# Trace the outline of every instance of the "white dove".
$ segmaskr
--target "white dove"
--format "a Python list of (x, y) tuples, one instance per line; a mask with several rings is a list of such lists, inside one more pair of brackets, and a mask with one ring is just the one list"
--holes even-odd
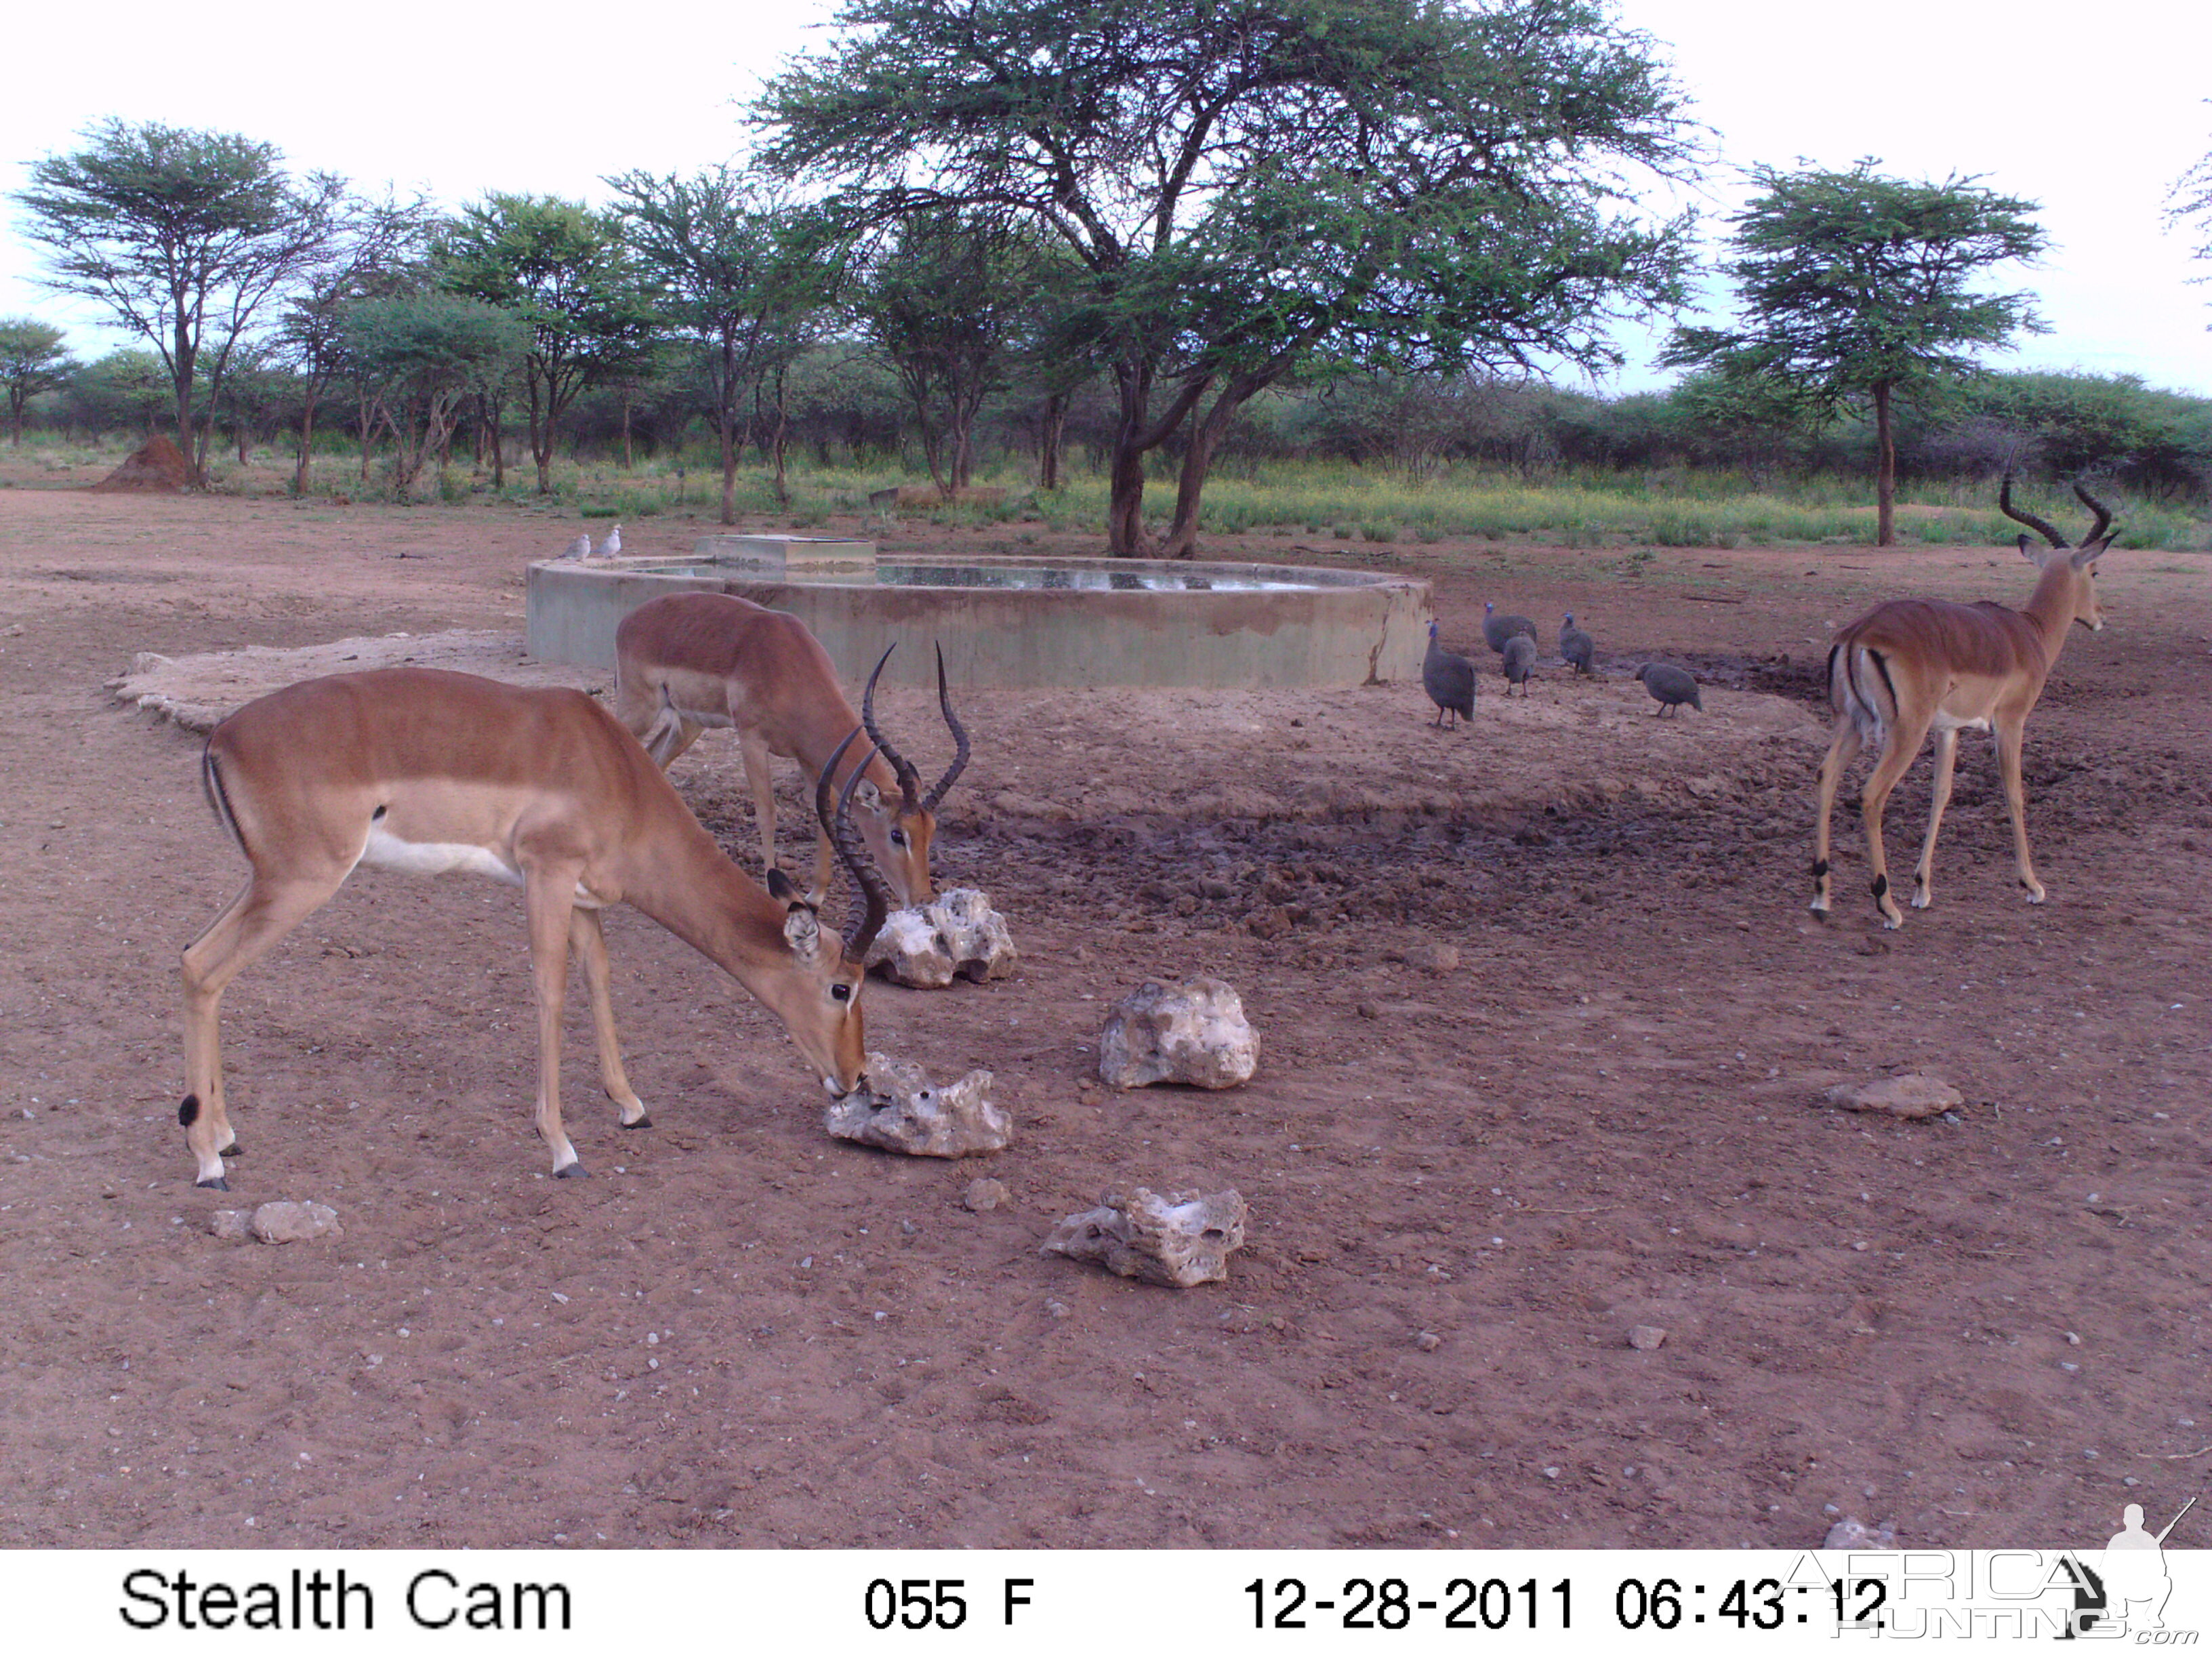
[(592, 550), (590, 538), (587, 534), (580, 534), (562, 556), (569, 559), (577, 559), (589, 556)]
[(617, 521), (597, 550), (597, 557), (611, 557), (619, 556), (622, 550), (622, 525)]

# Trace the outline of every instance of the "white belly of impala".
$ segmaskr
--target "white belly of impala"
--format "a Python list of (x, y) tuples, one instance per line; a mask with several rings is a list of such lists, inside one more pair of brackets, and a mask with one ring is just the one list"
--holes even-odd
[(360, 862), (411, 874), (433, 875), (458, 872), (485, 875), (512, 885), (523, 885), (522, 872), (488, 848), (475, 844), (414, 842), (398, 838), (379, 826), (371, 828)]
[(1990, 731), (1990, 720), (1986, 716), (1966, 719), (1947, 714), (1939, 708), (1935, 714), (1931, 721), (1932, 727), (1939, 732), (1954, 730)]

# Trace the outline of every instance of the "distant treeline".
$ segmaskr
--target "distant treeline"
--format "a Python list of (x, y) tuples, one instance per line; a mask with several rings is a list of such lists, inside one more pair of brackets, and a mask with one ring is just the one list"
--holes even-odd
[[(1604, 398), (1534, 381), (1476, 378), (1357, 376), (1275, 389), (1255, 398), (1219, 447), (1217, 465), (1231, 474), (1275, 460), (1337, 460), (1418, 478), (1472, 465), (1537, 482), (1565, 467), (1580, 472), (1720, 469), (1775, 481), (1814, 475), (1869, 477), (1875, 464), (1871, 422), (1849, 417), (1816, 423), (1790, 407), (1762, 406), (1714, 378), (1692, 376), (1668, 391)], [(1950, 389), (1938, 403), (1905, 409), (1899, 424), (1899, 471), (1922, 481), (1986, 477), (2010, 465), (2028, 478), (2089, 475), (2174, 505), (2212, 502), (2212, 399), (2152, 388), (2134, 376), (2023, 372), (1989, 374)], [(918, 474), (925, 464), (913, 405), (893, 369), (856, 343), (830, 340), (803, 352), (787, 378), (784, 442), (819, 465)], [(571, 459), (711, 466), (714, 437), (696, 397), (697, 380), (679, 361), (627, 386), (597, 388), (579, 398), (564, 438)], [(80, 444), (137, 440), (167, 428), (172, 409), (169, 376), (151, 353), (121, 349), (76, 369), (63, 385), (29, 400), (26, 436)], [(1097, 475), (1110, 456), (1115, 410), (1108, 388), (1097, 383), (1058, 397), (1016, 386), (987, 398), (975, 421), (978, 462), (1042, 473), (1044, 451), (1057, 440), (1064, 465)], [(244, 461), (274, 445), (291, 453), (308, 411), (307, 381), (280, 368), (250, 364), (233, 373), (213, 413), (227, 448)], [(317, 398), (313, 427), (324, 446), (360, 446), (362, 409), (341, 388)], [(490, 441), (469, 410), (455, 428), (452, 459), (483, 461)], [(1156, 465), (1170, 471), (1180, 448), (1169, 443)], [(383, 447), (372, 435), (372, 483)], [(764, 458), (770, 441), (764, 427), (755, 443)]]

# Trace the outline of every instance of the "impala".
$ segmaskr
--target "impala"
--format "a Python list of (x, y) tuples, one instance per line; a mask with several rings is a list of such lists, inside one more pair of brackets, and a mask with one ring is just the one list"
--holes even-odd
[[(776, 859), (771, 755), (795, 759), (811, 775), (821, 771), (831, 750), (857, 723), (827, 652), (798, 618), (727, 594), (683, 593), (651, 600), (628, 615), (617, 628), (616, 713), (665, 770), (708, 727), (734, 727), (754, 799), (766, 875), (772, 891), (787, 887)], [(916, 769), (902, 758), (876, 726), (872, 698), (889, 650), (871, 675), (859, 720), (881, 754), (861, 768), (866, 776), (856, 796), (857, 822), (872, 855), (901, 905), (919, 905), (932, 897), (931, 850), (938, 808), (969, 761), (969, 738), (950, 706), (941, 649), (937, 665), (940, 708), (957, 744), (956, 757), (939, 781), (924, 794)], [(830, 845), (818, 837), (815, 883), (809, 896), (818, 902), (830, 878)]]
[(1830, 815), (1842, 772), (1865, 747), (1879, 757), (1861, 798), (1876, 903), (1887, 928), (1903, 925), (1888, 883), (1881, 825), (1887, 799), (1933, 726), (1938, 736), (1929, 822), (1915, 876), (1911, 906), (1924, 909), (1931, 902), (1932, 863), (1941, 821), (1950, 793), (1959, 731), (1971, 727), (1993, 731), (2014, 842), (2019, 880), (2031, 902), (2042, 903), (2046, 895), (2033, 868), (2026, 831), (2021, 766), (2024, 726), (2075, 623), (2101, 630), (2094, 565), (2112, 542), (2112, 514), (2076, 482), (2075, 493), (2097, 516), (2081, 545), (2071, 549), (2051, 526), (2012, 506), (2008, 473), (1999, 495), (2002, 512), (2045, 537), (2050, 547), (2038, 550), (2023, 532), (2019, 551), (2042, 573), (2027, 603), (2017, 611), (1986, 600), (1971, 605), (1927, 599), (1894, 600), (1880, 605), (1842, 629), (1828, 657), (1828, 684), (1838, 724), (1820, 774), (1812, 909), (1825, 914), (1830, 908)]
[(832, 776), (845, 745), (832, 755), (817, 785), (816, 811), (866, 902), (841, 944), (826, 943), (812, 902), (770, 896), (726, 859), (638, 744), (602, 706), (578, 690), (522, 689), (471, 676), (419, 668), (392, 668), (309, 680), (252, 702), (215, 728), (203, 753), (203, 781), (211, 806), (252, 866), (246, 885), (182, 955), (187, 1091), (179, 1112), (203, 1187), (227, 1188), (222, 1155), (237, 1152), (226, 1109), (220, 1061), (219, 1002), (226, 985), (333, 895), (359, 863), (418, 873), (474, 871), (523, 888), (538, 1012), (539, 1076), (534, 1121), (560, 1177), (586, 1174), (564, 1131), (559, 1095), (561, 1031), (570, 951), (580, 962), (591, 1003), (604, 1087), (626, 1128), (647, 1127), (648, 1115), (625, 1075), (613, 1021), (600, 908), (620, 901), (635, 906), (726, 969), (778, 1016), (833, 1096), (864, 1085), (866, 1053), (860, 997), (867, 948), (889, 911), (888, 891), (863, 860), (848, 818), (852, 782), (832, 806)]

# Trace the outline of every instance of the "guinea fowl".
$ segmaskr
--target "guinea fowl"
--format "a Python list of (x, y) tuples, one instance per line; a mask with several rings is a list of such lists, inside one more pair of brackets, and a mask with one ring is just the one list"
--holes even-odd
[(1429, 625), (1429, 642), (1422, 669), (1423, 686), (1439, 710), (1434, 724), (1443, 728), (1447, 711), (1462, 719), (1472, 720), (1476, 689), (1475, 668), (1468, 658), (1443, 650), (1438, 640), (1438, 625), (1433, 619)]
[(1595, 641), (1589, 634), (1576, 626), (1573, 615), (1568, 612), (1559, 633), (1559, 647), (1563, 662), (1583, 675), (1594, 674)]
[(1492, 603), (1486, 601), (1483, 629), (1486, 641), (1492, 650), (1502, 654), (1505, 651), (1507, 640), (1516, 635), (1525, 635), (1534, 643), (1537, 638), (1536, 626), (1531, 619), (1516, 615), (1496, 615)]
[(1670, 665), (1654, 663), (1644, 665), (1637, 674), (1650, 696), (1662, 705), (1657, 713), (1662, 718), (1669, 710), (1686, 703), (1703, 712), (1698, 682), (1688, 672)]
[(1527, 686), (1537, 659), (1537, 647), (1534, 640), (1527, 635), (1515, 634), (1506, 641), (1503, 653), (1502, 671), (1509, 684), (1508, 696), (1513, 684), (1520, 684), (1524, 696), (1528, 694)]

